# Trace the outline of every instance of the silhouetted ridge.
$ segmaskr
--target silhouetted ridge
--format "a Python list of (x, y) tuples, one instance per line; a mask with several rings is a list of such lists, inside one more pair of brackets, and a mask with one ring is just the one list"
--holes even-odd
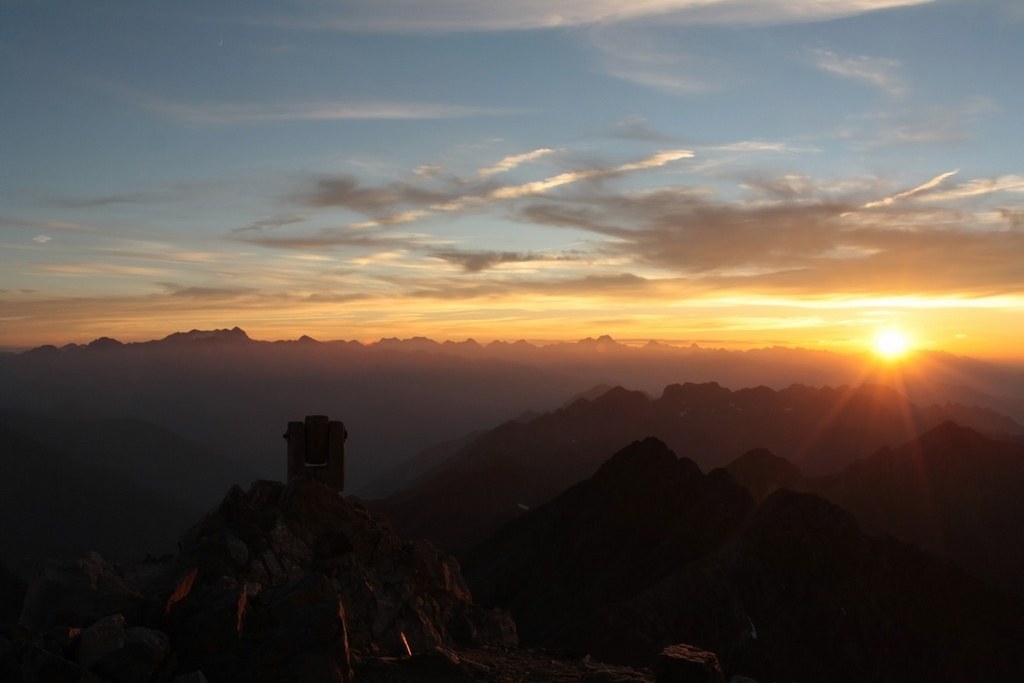
[(666, 386), (659, 401), (667, 407), (682, 409), (697, 405), (713, 404), (724, 400), (731, 395), (730, 390), (721, 386), (716, 382), (697, 384), (688, 382), (683, 384), (673, 384)]
[(674, 472), (681, 467), (700, 475), (700, 470), (691, 460), (679, 459), (660, 439), (649, 437), (641, 441), (634, 442), (614, 455), (601, 465), (590, 480), (591, 486), (607, 483), (614, 485), (623, 481), (646, 480), (650, 482), (652, 477), (664, 476), (674, 480)]
[(798, 467), (782, 457), (776, 455), (763, 447), (749, 451), (727, 465), (724, 469), (757, 500), (761, 501), (780, 488), (800, 488), (803, 483), (803, 477)]
[[(930, 680), (999, 680), (1024, 673), (1024, 652), (1004, 636), (1024, 628), (1024, 603), (968, 576), (945, 561), (892, 538), (874, 538), (861, 531), (853, 515), (816, 495), (781, 489), (758, 506), (724, 469), (703, 475), (692, 462), (676, 457), (661, 440), (650, 438), (630, 444), (601, 465), (593, 476), (506, 525), (467, 556), (463, 568), (478, 600), (511, 610), (525, 643), (563, 648), (617, 664), (648, 665), (667, 643), (686, 642), (718, 654), (727, 672), (765, 680), (816, 680), (836, 682)], [(778, 459), (764, 451), (746, 454), (746, 461), (778, 467)]]
[(581, 398), (566, 407), (566, 411), (570, 414), (586, 414), (590, 416), (599, 416), (603, 415), (620, 418), (626, 415), (638, 413), (650, 405), (650, 400), (643, 392), (628, 390), (618, 385), (592, 399)]
[(995, 440), (949, 421), (896, 448), (884, 448), (835, 474), (810, 480), (806, 486), (854, 513), (863, 528), (872, 533), (887, 533), (948, 557), (973, 574), (1024, 596), (1024, 465), (1023, 445)]
[(252, 341), (246, 333), (240, 328), (236, 326), (230, 329), (225, 329), (203, 330), (194, 329), (187, 332), (177, 332), (164, 337), (161, 341), (170, 343), (193, 342), (213, 343), (218, 342), (243, 342)]
[(874, 385), (813, 388), (796, 384), (780, 391), (763, 386), (732, 391), (715, 382), (675, 384), (666, 386), (660, 397), (652, 401), (646, 394), (619, 386), (577, 398), (561, 409), (536, 417), (525, 424), (504, 424), (473, 441), (407, 489), (370, 506), (384, 514), (405, 534), (426, 537), (456, 554), (495, 531), (501, 523), (548, 500), (575, 483), (594, 474), (605, 458), (633, 441), (650, 436), (658, 437), (673, 451), (691, 458), (704, 472), (728, 465), (742, 454), (760, 447), (789, 460), (797, 469), (752, 464), (750, 472), (734, 472), (759, 500), (780, 486), (800, 488), (801, 477), (836, 472), (852, 462), (876, 452), (881, 446), (905, 443), (944, 420), (942, 411), (925, 414), (890, 388)]
[(750, 498), (728, 475), (706, 477), (692, 461), (678, 458), (659, 439), (649, 438), (630, 444), (608, 459), (590, 479), (580, 482), (550, 502), (515, 519), (468, 555), (463, 566), (475, 594), (482, 603), (510, 605), (526, 642), (541, 643), (603, 605), (635, 595), (641, 589), (716, 546), (726, 538), (754, 504)]

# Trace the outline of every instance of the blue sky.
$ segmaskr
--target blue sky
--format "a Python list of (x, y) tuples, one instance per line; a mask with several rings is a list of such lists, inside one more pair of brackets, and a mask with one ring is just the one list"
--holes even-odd
[(1024, 321), (1024, 134), (1024, 6), (1011, 1), (652, 0), (641, 2), (411, 0), (252, 2), (13, 2), (0, 7), (0, 345), (10, 347), (96, 338), (145, 339), (192, 327), (244, 326), (254, 337), (367, 339), (396, 336), (559, 339), (610, 333), (617, 338), (699, 341), (742, 346), (782, 343), (856, 349), (883, 328), (902, 327), (922, 346), (997, 356), (1015, 353), (1011, 321)]

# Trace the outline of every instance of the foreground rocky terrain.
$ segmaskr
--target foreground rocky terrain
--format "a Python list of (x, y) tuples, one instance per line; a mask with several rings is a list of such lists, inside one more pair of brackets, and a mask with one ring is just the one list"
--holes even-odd
[(7, 626), (0, 635), (0, 679), (32, 681), (303, 681), (348, 681), (355, 670), (401, 656), (457, 647), (511, 647), (517, 643), (515, 625), (505, 612), (476, 608), (454, 560), (439, 553), (429, 543), (402, 540), (389, 527), (319, 483), (300, 477), (287, 484), (258, 481), (247, 492), (237, 487), (181, 539), (178, 553), (125, 566), (107, 563), (98, 555), (40, 566), (29, 584), (18, 626)]
[[(511, 522), (467, 555), (464, 567), (426, 541), (401, 538), (387, 522), (314, 480), (298, 476), (287, 484), (259, 480), (246, 491), (233, 486), (220, 503), (182, 536), (176, 553), (129, 564), (113, 564), (94, 552), (74, 561), (42, 563), (28, 584), (0, 570), (0, 681), (149, 683), (366, 681), (381, 683), (471, 680), (507, 683), (554, 681), (599, 683), (799, 681), (1024, 681), (1024, 653), (1014, 640), (1024, 629), (1024, 600), (969, 575), (945, 559), (891, 537), (866, 535), (854, 515), (814, 494), (778, 487), (807, 485), (799, 470), (765, 450), (748, 453), (730, 468), (707, 472), (654, 438), (634, 442), (604, 462), (593, 476)], [(921, 466), (936, 448), (943, 471), (964, 478), (956, 463), (965, 455), (986, 463), (984, 436), (943, 424), (895, 455)], [(1015, 450), (1000, 445), (992, 469), (980, 467), (970, 491), (990, 492), (993, 481), (1024, 462)], [(879, 463), (866, 471), (902, 471), (881, 454)]]

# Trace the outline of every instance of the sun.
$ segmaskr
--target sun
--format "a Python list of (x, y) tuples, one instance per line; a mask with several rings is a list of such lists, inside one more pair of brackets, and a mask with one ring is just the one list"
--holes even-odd
[(873, 348), (875, 353), (886, 360), (896, 360), (906, 355), (910, 347), (908, 338), (903, 332), (892, 329), (887, 329), (878, 333), (875, 338)]

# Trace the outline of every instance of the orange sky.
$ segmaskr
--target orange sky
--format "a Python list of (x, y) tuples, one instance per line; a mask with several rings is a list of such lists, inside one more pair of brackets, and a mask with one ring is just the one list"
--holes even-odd
[(569, 340), (604, 335), (728, 347), (785, 345), (860, 352), (885, 328), (899, 327), (920, 347), (984, 357), (1024, 357), (1024, 138), (1022, 134), (1024, 26), (1020, 3), (922, 0), (713, 2), (681, 0), (643, 2), (431, 2), (295, 3), (251, 1), (244, 12), (224, 4), (54, 2), (0, 4), (0, 25), (7, 26), (0, 154), (0, 349), (87, 341), (102, 336), (141, 341), (184, 330), (240, 326), (256, 338), (378, 339), (384, 337)]

